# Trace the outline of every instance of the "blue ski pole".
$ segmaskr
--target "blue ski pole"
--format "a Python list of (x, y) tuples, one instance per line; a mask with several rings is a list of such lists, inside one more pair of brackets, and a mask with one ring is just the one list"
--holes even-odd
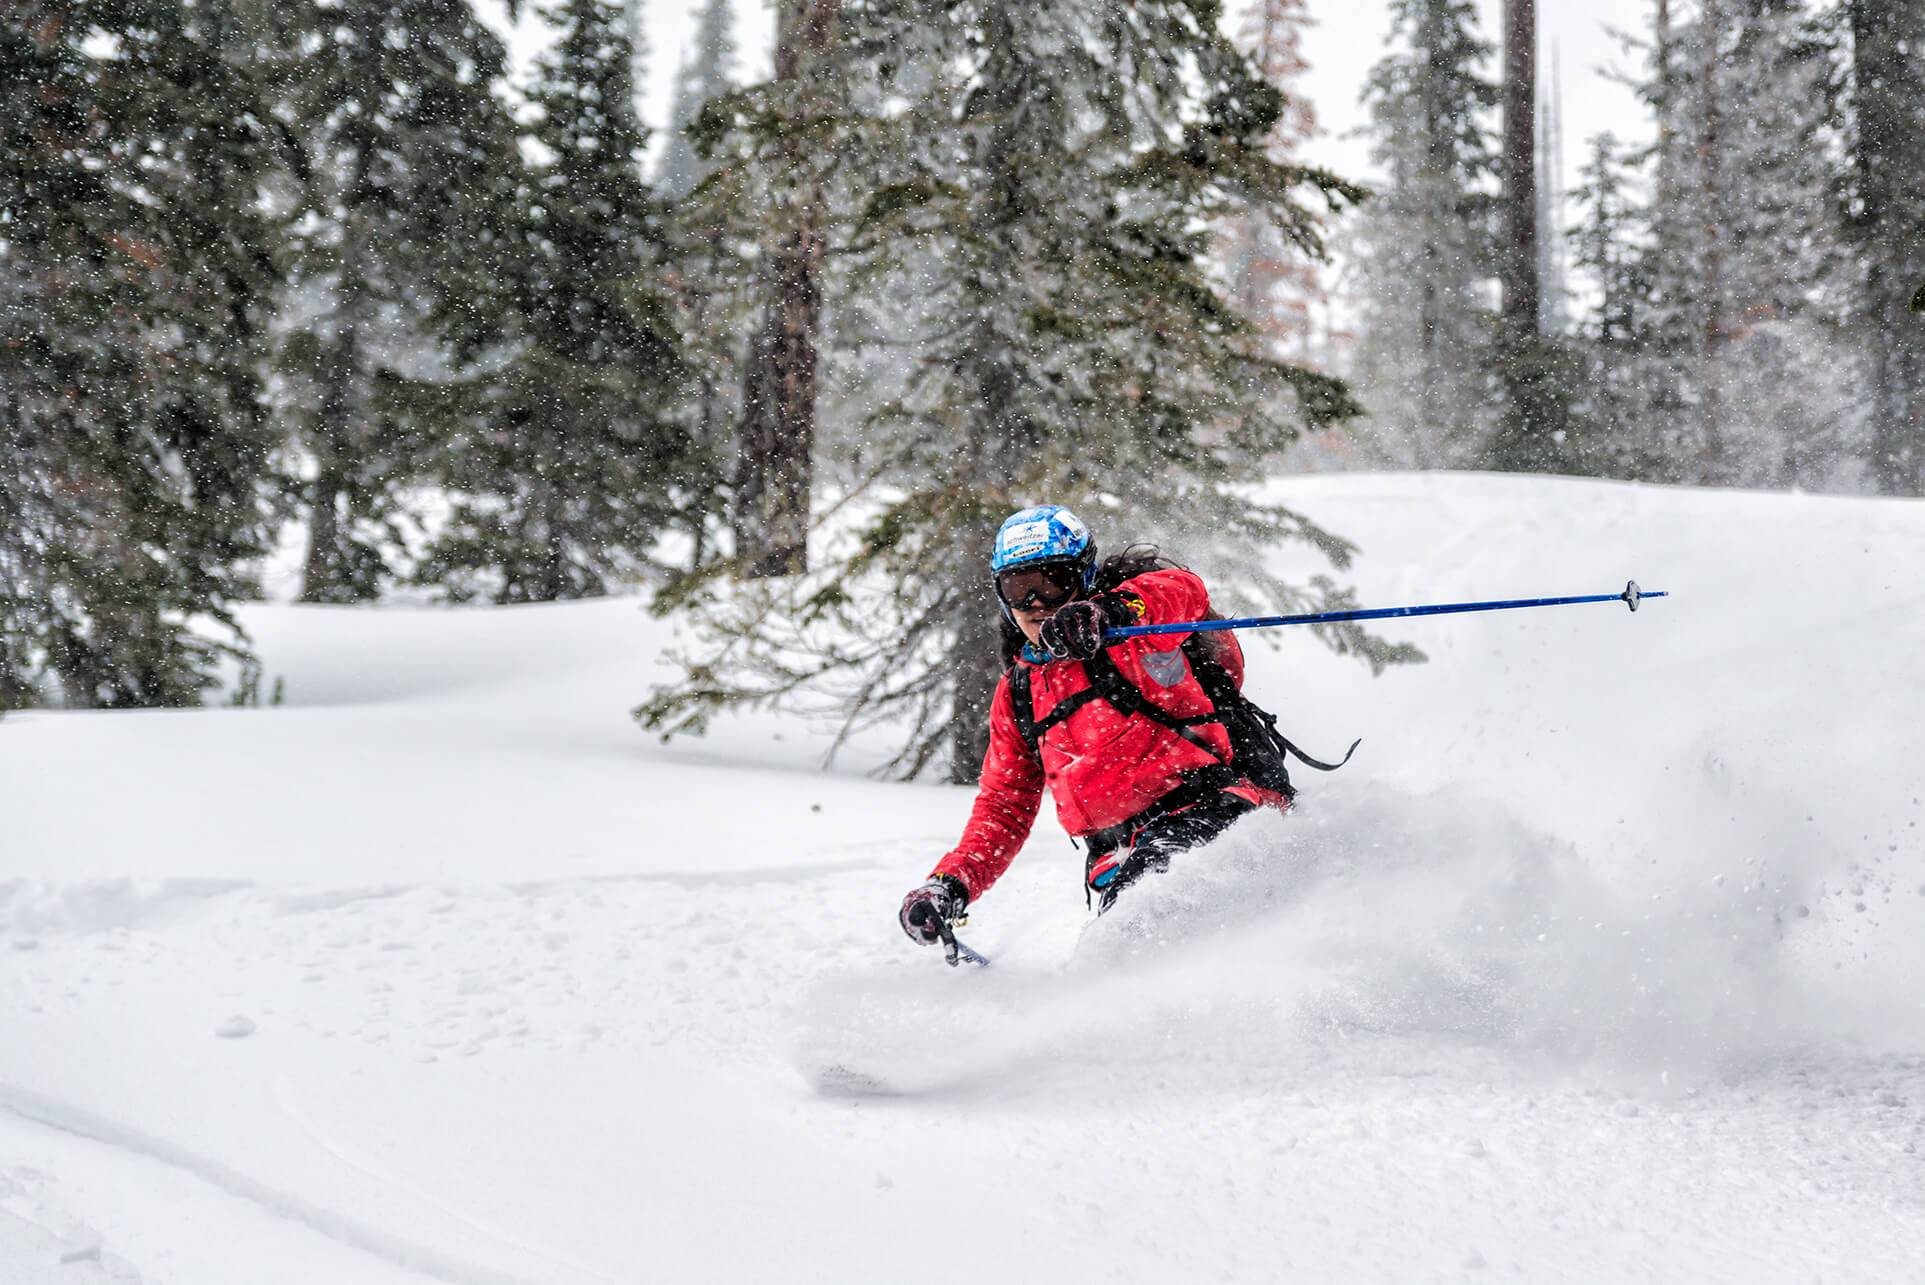
[(1139, 636), (1178, 633), (1205, 632), (1302, 624), (1330, 623), (1402, 617), (1412, 617), (1574, 604), (1623, 601), (1634, 613), (1643, 599), (1669, 596), (1667, 591), (1640, 591), (1635, 581), (1630, 581), (1622, 593), (1561, 597), (1505, 600), (1352, 610), (1288, 616), (1255, 617), (1134, 626), (1104, 630), (1104, 640), (1111, 642)]

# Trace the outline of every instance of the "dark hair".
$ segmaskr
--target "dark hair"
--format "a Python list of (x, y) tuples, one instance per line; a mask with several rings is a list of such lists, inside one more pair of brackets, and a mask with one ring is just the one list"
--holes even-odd
[[(1151, 571), (1188, 568), (1165, 555), (1154, 545), (1137, 542), (1102, 560), (1095, 571), (1093, 592), (1100, 593), (1112, 591), (1128, 580)], [(999, 653), (1003, 667), (1007, 670), (1014, 662), (1028, 640), (1005, 612), (1000, 617)]]

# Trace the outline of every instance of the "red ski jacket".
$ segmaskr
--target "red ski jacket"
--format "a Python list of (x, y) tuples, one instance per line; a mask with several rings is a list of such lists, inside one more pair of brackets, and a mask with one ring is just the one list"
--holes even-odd
[[(1220, 723), (1204, 723), (1194, 729), (1221, 758), (1145, 716), (1125, 717), (1105, 700), (1091, 700), (1044, 734), (1034, 755), (1017, 727), (1007, 674), (998, 684), (990, 711), (990, 740), (972, 813), (959, 844), (931, 872), (959, 878), (974, 901), (1003, 874), (1028, 837), (1047, 783), (1063, 827), (1073, 835), (1086, 835), (1126, 821), (1181, 784), (1182, 774), (1230, 759), (1230, 739)], [(1152, 702), (1178, 718), (1207, 713), (1213, 708), (1182, 651), (1188, 633), (1135, 637), (1107, 649), (1118, 670)], [(1151, 571), (1125, 582), (1117, 590), (1147, 624), (1199, 620), (1209, 613), (1208, 593), (1201, 579), (1189, 571)], [(1035, 665), (1020, 657), (1016, 664), (1029, 666), (1034, 718), (1044, 720), (1056, 704), (1092, 685), (1082, 661), (1064, 660)], [(1244, 667), (1240, 646), (1226, 634), (1216, 634), (1222, 641), (1216, 658), (1241, 687)], [(1281, 804), (1281, 798), (1243, 782), (1228, 788), (1258, 804)]]

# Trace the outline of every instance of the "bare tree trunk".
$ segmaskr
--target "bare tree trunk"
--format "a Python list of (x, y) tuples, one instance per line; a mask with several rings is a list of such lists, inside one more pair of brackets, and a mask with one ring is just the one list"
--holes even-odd
[(1848, 10), (1852, 38), (1855, 129), (1853, 162), (1859, 203), (1859, 246), (1868, 270), (1861, 307), (1867, 320), (1872, 412), (1871, 466), (1874, 482), (1883, 495), (1925, 495), (1925, 319), (1911, 310), (1911, 296), (1925, 279), (1925, 218), (1918, 217), (1917, 72), (1918, 31), (1925, 23), (1917, 0), (1851, 0)]
[(546, 453), (548, 467), (541, 473), (537, 482), (539, 498), (536, 506), (538, 529), (541, 539), (536, 553), (535, 574), (526, 599), (533, 601), (551, 602), (561, 600), (567, 592), (566, 566), (564, 477), (560, 471), (561, 446), (551, 438)]
[(350, 308), (336, 342), (331, 346), (324, 371), (316, 448), (317, 473), (308, 491), (309, 535), (300, 600), (306, 602), (339, 602), (351, 599), (345, 534), (341, 525), (340, 505), (349, 485), (343, 474), (355, 464), (342, 456), (350, 451), (358, 408), (355, 385), (361, 359), (358, 320)]
[[(752, 339), (746, 365), (741, 443), (735, 475), (734, 526), (737, 559), (750, 577), (798, 574), (806, 570), (817, 375), (817, 340), (821, 315), (820, 273), (825, 252), (825, 194), (807, 145), (792, 131), (779, 142), (781, 164), (793, 201), (763, 278), (767, 295), (763, 321)], [(781, 0), (775, 68), (777, 80), (793, 87), (794, 117), (805, 118), (826, 112), (835, 87), (828, 52), (833, 42), (842, 0)]]
[[(1001, 677), (999, 608), (989, 587), (986, 567), (958, 566), (950, 596), (956, 624), (955, 694), (950, 732), (950, 781), (967, 784), (977, 780), (990, 740), (990, 707)], [(984, 522), (968, 534), (966, 547), (988, 549), (995, 535), (995, 524)]]
[(1656, 203), (1660, 209), (1670, 209), (1673, 197), (1674, 163), (1672, 159), (1675, 135), (1670, 88), (1670, 57), (1672, 46), (1669, 0), (1656, 0), (1654, 23), (1654, 41), (1653, 54), (1657, 91), (1654, 107), (1657, 119), (1656, 182)]
[[(704, 373), (701, 377), (698, 418), (699, 441), (705, 445), (716, 440), (717, 428), (722, 416), (721, 395), (714, 382)], [(706, 561), (710, 511), (708, 503), (696, 504), (689, 518), (691, 549), (688, 566), (691, 573), (700, 571)], [(705, 310), (697, 309), (698, 333), (707, 333)], [(705, 496), (711, 494), (706, 484), (700, 493)]]
[[(999, 607), (989, 583), (987, 559), (1001, 515), (991, 512), (997, 505), (1009, 506), (1018, 448), (1035, 432), (1023, 413), (1015, 374), (1001, 338), (987, 322), (981, 324), (966, 367), (978, 395), (966, 428), (969, 438), (958, 453), (961, 476), (981, 506), (962, 538), (962, 547), (981, 550), (984, 561), (955, 568), (950, 597), (955, 604), (955, 683), (951, 720), (951, 780), (960, 783), (976, 781), (989, 741), (989, 708), (1001, 676)], [(1017, 40), (1005, 8), (997, 5), (989, 45), (991, 53), (982, 71), (988, 118), (1000, 122), (991, 134), (983, 165), (990, 181), (977, 217), (987, 238), (996, 239), (1025, 216), (1016, 120), (1029, 89), (996, 54)], [(996, 282), (976, 280), (972, 290), (982, 298), (994, 297)]]
[(1536, 85), (1534, 0), (1505, 0), (1505, 65), (1503, 127), (1505, 174), (1505, 252), (1502, 312), (1504, 322), (1520, 337), (1536, 335), (1541, 307), (1537, 247), (1536, 143), (1535, 128)]
[(1703, 274), (1704, 316), (1701, 361), (1701, 399), (1700, 482), (1717, 482), (1723, 473), (1723, 414), (1721, 380), (1725, 342), (1728, 336), (1725, 312), (1720, 213), (1723, 198), (1720, 157), (1720, 97), (1717, 77), (1723, 25), (1718, 0), (1702, 0), (1700, 76), (1704, 98), (1699, 148), (1704, 244)]
[(36, 692), (28, 666), (28, 626), (24, 617), (7, 618), (24, 604), (45, 597), (44, 565), (36, 548), (42, 542), (32, 539), (29, 514), (36, 506), (34, 493), (47, 486), (47, 471), (41, 465), (33, 433), (21, 403), (29, 394), (17, 386), (0, 384), (0, 398), (6, 402), (6, 427), (0, 431), (0, 461), (5, 467), (0, 473), (0, 602), (9, 604), (0, 615), (0, 712), (33, 705)]
[(823, 249), (818, 204), (810, 204), (768, 266), (769, 297), (763, 320), (752, 341), (746, 371), (743, 426), (736, 478), (735, 515), (736, 549), (746, 575), (753, 577), (799, 574), (807, 569), (807, 537), (812, 486), (812, 451), (817, 380), (817, 338), (821, 306), (819, 272)]
[(1546, 347), (1540, 333), (1542, 310), (1538, 249), (1535, 21), (1534, 0), (1504, 0), (1503, 167), (1503, 230), (1499, 261), (1502, 295), (1496, 358), (1503, 386), (1504, 403), (1498, 428), (1485, 453), (1486, 466), (1515, 471), (1542, 471), (1552, 468), (1559, 455), (1552, 413)]

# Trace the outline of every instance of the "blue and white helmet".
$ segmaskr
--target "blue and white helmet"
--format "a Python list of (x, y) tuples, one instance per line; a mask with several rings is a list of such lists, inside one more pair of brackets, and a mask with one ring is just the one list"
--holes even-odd
[(1052, 505), (1041, 505), (1018, 510), (1001, 524), (992, 548), (991, 571), (995, 575), (1012, 568), (1038, 563), (1062, 562), (1074, 564), (1081, 572), (1084, 590), (1093, 589), (1096, 567), (1096, 546), (1086, 523), (1066, 507)]

